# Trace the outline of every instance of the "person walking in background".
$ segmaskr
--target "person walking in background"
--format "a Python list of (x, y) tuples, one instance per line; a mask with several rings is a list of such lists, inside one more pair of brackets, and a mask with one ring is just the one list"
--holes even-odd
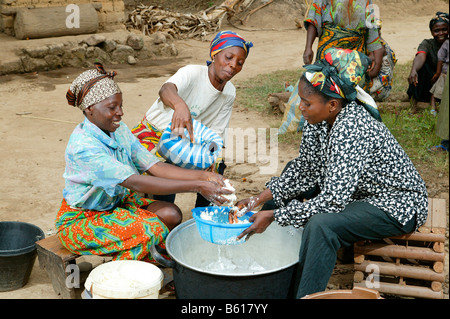
[[(379, 33), (377, 25), (379, 20), (371, 13), (372, 5), (372, 0), (356, 0), (352, 1), (344, 0), (337, 0), (333, 1), (325, 0), (314, 0), (308, 10), (308, 13), (304, 22), (304, 26), (307, 32), (306, 41), (303, 56), (303, 62), (307, 65), (312, 63), (314, 59), (313, 42), (318, 38), (317, 52), (315, 56), (316, 61), (324, 58), (324, 52), (329, 48), (336, 47), (346, 49), (356, 50), (365, 54), (373, 56), (373, 61), (359, 83), (362, 88), (370, 93), (370, 83), (372, 78), (379, 74), (382, 64), (384, 49), (380, 41)], [(305, 120), (301, 114), (297, 114), (300, 101), (297, 90), (299, 83), (297, 81), (292, 92), (285, 112), (287, 115), (280, 126), (280, 134), (285, 133), (292, 123), (298, 122), (298, 126), (297, 131), (301, 131)]]
[[(377, 17), (373, 16), (370, 9), (373, 5), (371, 0), (356, 0), (352, 1), (342, 0), (333, 1), (323, 0), (314, 0), (309, 9), (307, 17), (303, 23), (307, 32), (307, 37), (303, 57), (303, 63), (310, 64), (313, 62), (314, 54), (312, 47), (316, 37), (319, 38), (317, 47), (316, 60), (324, 59), (324, 53), (328, 48), (335, 47), (346, 49), (354, 49), (367, 55), (373, 53), (373, 63), (369, 67), (367, 72), (371, 72), (372, 77), (378, 74), (382, 65), (382, 61), (384, 50), (381, 43), (379, 34)], [(365, 76), (360, 86), (367, 91), (369, 91), (370, 76)]]

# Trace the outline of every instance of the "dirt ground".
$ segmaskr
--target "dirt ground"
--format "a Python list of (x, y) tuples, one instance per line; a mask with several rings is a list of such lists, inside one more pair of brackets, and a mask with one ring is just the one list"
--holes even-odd
[[(68, 106), (65, 97), (69, 85), (82, 70), (76, 69), (62, 69), (37, 74), (9, 75), (0, 77), (0, 148), (2, 173), (0, 199), (0, 221), (14, 220), (32, 223), (40, 227), (48, 236), (55, 232), (54, 220), (60, 204), (64, 182), (62, 176), (64, 169), (64, 151), (70, 135), (76, 124), (84, 119), (79, 109)], [(239, 88), (240, 81), (251, 78), (259, 74), (285, 69), (295, 69), (301, 67), (306, 34), (305, 29), (296, 29), (294, 19), (302, 16), (302, 8), (291, 1), (276, 1), (253, 14), (246, 25), (224, 23), (221, 28), (235, 30), (254, 45), (242, 71), (232, 81)], [(135, 65), (110, 65), (105, 68), (119, 71), (116, 79), (124, 93), (124, 121), (130, 128), (140, 121), (147, 109), (156, 98), (161, 84), (180, 67), (186, 64), (203, 64), (208, 58), (208, 43), (194, 40), (176, 41), (179, 57), (142, 62)], [(431, 38), (427, 23), (436, 11), (448, 11), (448, 1), (437, 0), (391, 1), (373, 1), (379, 5), (383, 24), (383, 36), (395, 52), (400, 63), (411, 61), (420, 42), (425, 38)], [(260, 167), (266, 165), (262, 163), (238, 163), (230, 161), (225, 175), (234, 183), (240, 199), (259, 193), (271, 175), (260, 174)], [(59, 298), (54, 292), (47, 276), (36, 261), (28, 284), (23, 288), (9, 292), (0, 292), (0, 298)], [(231, 128), (269, 128), (272, 123), (264, 114), (235, 105), (231, 123)], [(423, 167), (418, 167), (429, 188), (430, 196), (446, 198), (448, 208), (449, 191), (448, 175)], [(350, 266), (338, 265), (330, 281), (330, 288), (351, 288), (353, 274)], [(276, 175), (280, 173), (285, 164), (297, 155), (298, 145), (284, 145), (279, 148)], [(190, 218), (190, 209), (194, 207), (195, 198), (194, 194), (179, 194), (176, 201), (182, 210), (185, 220)], [(63, 40), (55, 39), (29, 40), (28, 44), (56, 43)], [(448, 242), (447, 238), (445, 271), (447, 275), (445, 292), (448, 299)], [(9, 39), (1, 47), (6, 55), (8, 45), (17, 45), (17, 41)], [(185, 1), (158, 1), (173, 4)]]

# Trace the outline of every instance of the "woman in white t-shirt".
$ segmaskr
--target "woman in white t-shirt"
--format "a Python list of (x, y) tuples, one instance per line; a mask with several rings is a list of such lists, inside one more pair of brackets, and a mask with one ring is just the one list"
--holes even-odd
[[(133, 133), (148, 150), (157, 155), (156, 148), (162, 133), (171, 124), (171, 131), (183, 136), (184, 128), (188, 130), (192, 142), (193, 136), (192, 119), (195, 119), (221, 136), (225, 143), (225, 129), (228, 127), (236, 94), (236, 89), (230, 81), (242, 68), (253, 44), (244, 40), (241, 36), (231, 31), (222, 31), (215, 36), (210, 45), (210, 56), (213, 61), (208, 61), (206, 66), (200, 65), (188, 65), (181, 68), (163, 84), (159, 92), (159, 97), (148, 110), (140, 123), (132, 129)], [(201, 198), (197, 198), (196, 207), (210, 204)], [(219, 163), (218, 172), (223, 174), (225, 163)], [(158, 199), (174, 202), (174, 195), (169, 198), (165, 197)]]

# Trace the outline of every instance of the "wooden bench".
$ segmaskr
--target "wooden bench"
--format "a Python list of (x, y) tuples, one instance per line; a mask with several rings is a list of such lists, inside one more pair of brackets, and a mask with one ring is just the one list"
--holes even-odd
[(44, 239), (37, 242), (36, 243), (38, 258), (41, 269), (45, 269), (52, 283), (54, 291), (64, 299), (73, 299), (78, 298), (74, 288), (66, 284), (66, 281), (71, 272), (69, 265), (76, 265), (76, 259), (81, 255), (74, 254), (67, 250), (60, 242), (56, 234), (52, 236)]
[(387, 238), (381, 241), (359, 242), (354, 245), (354, 286), (371, 288), (383, 293), (412, 297), (435, 299), (443, 299), (443, 289), (442, 285), (445, 280), (445, 233), (447, 228), (446, 207), (446, 199), (429, 198), (429, 213), (425, 224), (413, 233)]

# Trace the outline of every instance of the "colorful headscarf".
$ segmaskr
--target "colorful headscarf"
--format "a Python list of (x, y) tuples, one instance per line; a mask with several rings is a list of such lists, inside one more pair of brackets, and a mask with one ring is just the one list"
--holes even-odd
[(375, 102), (372, 97), (361, 88), (358, 84), (361, 80), (372, 61), (365, 55), (357, 50), (353, 50), (336, 48), (330, 48), (325, 51), (324, 59), (316, 61), (314, 64), (303, 66), (307, 71), (305, 74), (306, 77), (316, 89), (328, 96), (336, 98), (342, 98), (351, 101), (359, 100), (368, 112), (376, 119), (382, 121)]
[(443, 22), (447, 24), (449, 24), (449, 15), (448, 13), (444, 13), (439, 11), (440, 12), (436, 12), (435, 16), (430, 20), (429, 25), (430, 31), (432, 28), (436, 23)]
[(96, 69), (86, 71), (79, 75), (72, 83), (66, 95), (66, 99), (68, 100), (68, 104), (80, 108), (83, 112), (87, 107), (100, 102), (117, 93), (121, 93), (120, 89), (113, 79), (117, 73), (115, 71), (109, 72), (105, 71), (101, 63), (96, 62), (95, 65)]
[[(226, 48), (232, 47), (236, 46), (244, 49), (246, 53), (246, 57), (248, 56), (250, 48), (253, 47), (253, 43), (245, 41), (243, 38), (236, 33), (232, 31), (221, 31), (213, 39), (210, 44), (210, 55), (211, 59), (218, 53)], [(208, 66), (212, 61), (207, 61)]]

